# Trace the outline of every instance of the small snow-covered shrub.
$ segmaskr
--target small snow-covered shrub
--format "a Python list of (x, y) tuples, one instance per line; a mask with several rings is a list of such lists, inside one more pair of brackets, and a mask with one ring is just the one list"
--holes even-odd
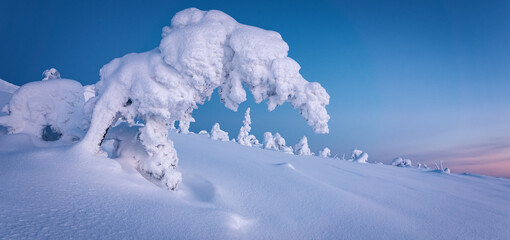
[(276, 149), (285, 153), (290, 154), (294, 154), (293, 148), (290, 146), (286, 146), (286, 142), (284, 138), (278, 133), (275, 133), (274, 137), (275, 145), (276, 145)]
[(226, 132), (220, 129), (220, 127), (219, 123), (215, 123), (212, 128), (211, 131), (210, 138), (214, 140), (226, 141), (230, 141), (229, 140), (228, 132)]
[(263, 144), (263, 148), (266, 149), (278, 150), (276, 145), (275, 140), (271, 132), (265, 132), (264, 135)]
[[(160, 45), (153, 50), (142, 53), (132, 53), (113, 60), (100, 70), (101, 80), (95, 85), (97, 95), (88, 101), (88, 105), (93, 105), (90, 128), (81, 144), (84, 148), (97, 152), (108, 128), (120, 117), (132, 124), (135, 118), (152, 123), (139, 129), (145, 137), (142, 142), (149, 151), (154, 151), (147, 161), (140, 161), (140, 171), (158, 181), (175, 180), (170, 185), (171, 190), (180, 180), (176, 174), (177, 158), (170, 148), (174, 147), (170, 140), (165, 141), (150, 131), (167, 131), (175, 121), (179, 121), (179, 132), (188, 133), (189, 123), (194, 121), (192, 114), (193, 110), (210, 98), (214, 90), (218, 88), (222, 103), (228, 108), (236, 111), (240, 103), (246, 101), (246, 93), (243, 84), (251, 90), (257, 104), (265, 100), (270, 111), (287, 102), (297, 109), (316, 133), (328, 133), (328, 115), (325, 107), (329, 102), (329, 96), (323, 87), (318, 83), (306, 81), (299, 72), (300, 68), (299, 64), (287, 56), (289, 48), (278, 33), (240, 24), (227, 14), (216, 10), (206, 11), (190, 8), (179, 12), (171, 19), (171, 26), (163, 28)], [(256, 139), (252, 138), (247, 142), (254, 144)], [(165, 177), (165, 172), (172, 173), (170, 177)], [(150, 140), (154, 136), (158, 140)]]
[(407, 159), (404, 159), (400, 157), (395, 158), (392, 162), (393, 167), (394, 166), (401, 167), (411, 167), (412, 165), (412, 164), (411, 160)]
[(320, 151), (319, 155), (322, 157), (327, 158), (331, 156), (331, 150), (329, 148), (325, 147), (322, 151)]
[(45, 77), (41, 80), (44, 81), (52, 79), (61, 79), (60, 73), (55, 68), (51, 68), (44, 71), (42, 75)]
[(308, 156), (313, 155), (313, 154), (310, 149), (308, 145), (307, 139), (306, 136), (303, 136), (300, 141), (296, 145), (294, 149), (295, 149), (295, 154), (298, 155), (306, 155)]
[(237, 142), (242, 145), (249, 146), (258, 145), (259, 143), (255, 136), (250, 134), (251, 128), (250, 123), (251, 125), (250, 108), (248, 108), (245, 113), (245, 117), (243, 121), (243, 125), (240, 130), (239, 134), (237, 138)]
[(20, 87), (13, 95), (5, 109), (8, 115), (0, 117), (0, 125), (6, 126), (9, 133), (25, 133), (30, 135), (37, 136), (46, 141), (54, 141), (62, 138), (69, 141), (73, 141), (83, 136), (85, 130), (87, 126), (83, 113), (84, 103), (83, 88), (81, 84), (73, 80), (61, 79), (53, 79), (45, 81), (30, 82)]
[(368, 155), (367, 153), (355, 148), (356, 149), (353, 149), (351, 156), (351, 161), (361, 163), (367, 163), (368, 159)]

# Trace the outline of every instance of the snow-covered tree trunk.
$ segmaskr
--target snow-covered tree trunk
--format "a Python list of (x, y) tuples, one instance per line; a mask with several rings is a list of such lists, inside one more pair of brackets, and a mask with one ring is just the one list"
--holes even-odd
[(156, 183), (173, 191), (182, 180), (180, 172), (175, 170), (178, 162), (178, 158), (172, 142), (168, 137), (168, 130), (169, 130), (164, 121), (158, 121), (154, 119), (147, 119), (145, 126), (139, 129), (140, 133), (140, 141), (145, 148), (150, 158), (140, 160), (138, 167), (140, 172), (144, 173), (144, 176), (152, 180), (156, 180)]
[(309, 148), (306, 136), (303, 136), (303, 137), (295, 147), (295, 154), (298, 155), (306, 155), (308, 156), (313, 154)]

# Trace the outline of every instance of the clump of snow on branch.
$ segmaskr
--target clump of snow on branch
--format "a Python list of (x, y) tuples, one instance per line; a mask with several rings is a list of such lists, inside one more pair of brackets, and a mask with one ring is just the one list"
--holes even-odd
[[(206, 11), (190, 8), (177, 13), (172, 19), (170, 26), (163, 28), (161, 44), (154, 50), (142, 53), (133, 53), (113, 60), (100, 70), (101, 80), (95, 85), (97, 95), (87, 101), (94, 106), (91, 115), (91, 126), (82, 143), (85, 148), (99, 151), (99, 146), (107, 130), (119, 117), (124, 119), (129, 123), (133, 123), (135, 118), (145, 121), (155, 121), (159, 127), (166, 126), (171, 127), (174, 122), (179, 121), (179, 132), (188, 133), (189, 125), (193, 120), (192, 111), (209, 98), (217, 87), (222, 101), (228, 109), (237, 110), (239, 104), (246, 100), (246, 93), (242, 84), (251, 91), (257, 103), (267, 101), (269, 111), (286, 102), (296, 108), (317, 133), (329, 133), (327, 122), (330, 118), (325, 108), (329, 101), (329, 95), (320, 84), (306, 81), (299, 73), (300, 65), (287, 56), (289, 48), (278, 33), (241, 24), (223, 12), (214, 10)], [(154, 179), (158, 179), (166, 167), (175, 168), (176, 163), (170, 156), (169, 160), (172, 164), (157, 165), (162, 169), (146, 168), (155, 170)], [(173, 148), (170, 141), (162, 143), (162, 149)], [(147, 131), (141, 127), (140, 132)], [(150, 149), (155, 146), (145, 146)], [(164, 160), (158, 159), (158, 163)]]
[(329, 148), (325, 147), (321, 152), (320, 150), (319, 156), (326, 158), (330, 157), (331, 155), (331, 150)]
[(411, 160), (402, 158), (403, 157), (398, 157), (394, 159), (393, 158), (392, 164), (393, 166), (402, 167), (411, 167), (412, 165), (412, 164)]
[(93, 84), (89, 85), (87, 85), (83, 87), (83, 89), (85, 101), (86, 102), (90, 99), (94, 97), (95, 97), (95, 85)]
[(20, 87), (13, 95), (8, 104), (4, 109), (7, 115), (0, 117), (0, 125), (6, 126), (9, 133), (25, 133), (30, 135), (37, 136), (45, 140), (53, 141), (62, 138), (69, 141), (73, 141), (79, 139), (84, 133), (88, 123), (84, 119), (83, 111), (84, 103), (83, 88), (81, 84), (73, 80), (61, 79), (53, 79), (45, 81), (30, 82)]
[(245, 117), (243, 121), (243, 125), (240, 130), (237, 140), (238, 143), (245, 146), (249, 146), (258, 145), (259, 143), (255, 136), (250, 134), (251, 128), (250, 123), (251, 125), (250, 108), (248, 108), (245, 113)]
[(229, 140), (228, 132), (226, 132), (220, 129), (220, 127), (219, 123), (215, 123), (212, 128), (210, 132), (210, 138), (214, 140), (226, 141), (230, 141)]
[(61, 79), (60, 73), (55, 68), (52, 68), (45, 70), (42, 75), (45, 77), (41, 80), (44, 81), (52, 79)]
[(294, 150), (295, 148), (295, 154), (298, 155), (306, 155), (308, 156), (313, 155), (308, 145), (307, 138), (306, 136), (303, 136), (300, 141), (296, 144)]
[(368, 159), (368, 154), (365, 152), (356, 148), (354, 149), (353, 149), (350, 160), (354, 162), (363, 163), (367, 163)]

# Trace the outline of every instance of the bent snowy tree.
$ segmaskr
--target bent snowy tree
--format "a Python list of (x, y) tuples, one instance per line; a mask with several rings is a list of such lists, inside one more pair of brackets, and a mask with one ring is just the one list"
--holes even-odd
[(329, 102), (329, 95), (319, 83), (306, 81), (299, 73), (300, 65), (287, 56), (289, 48), (278, 33), (238, 23), (230, 16), (220, 11), (202, 11), (191, 7), (178, 13), (171, 19), (171, 26), (163, 28), (162, 39), (159, 46), (154, 50), (142, 53), (132, 53), (116, 59), (105, 65), (100, 71), (101, 80), (96, 85), (96, 96), (90, 100), (95, 105), (91, 118), (90, 128), (81, 145), (99, 152), (99, 146), (111, 124), (120, 117), (132, 123), (135, 118), (143, 120), (147, 124), (140, 129), (140, 140), (151, 157), (140, 162), (138, 169), (144, 176), (161, 181), (168, 189), (175, 189), (181, 178), (176, 169), (178, 159), (172, 143), (167, 137), (167, 131), (175, 121), (179, 121), (181, 128), (194, 121), (192, 111), (209, 98), (217, 87), (222, 100), (227, 108), (236, 111), (239, 104), (246, 100), (246, 93), (243, 84), (251, 91), (257, 103), (266, 101), (270, 111), (287, 101), (298, 110), (308, 123), (318, 133), (328, 133), (328, 115), (325, 107)]

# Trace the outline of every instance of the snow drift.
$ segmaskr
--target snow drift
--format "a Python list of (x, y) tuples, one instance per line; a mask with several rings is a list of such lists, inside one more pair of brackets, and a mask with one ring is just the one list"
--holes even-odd
[[(281, 152), (243, 146), (233, 142), (215, 141), (201, 135), (170, 133), (181, 160), (179, 167), (185, 180), (174, 193), (154, 186), (132, 168), (132, 156), (125, 148), (114, 161), (79, 149), (63, 147), (36, 148), (22, 134), (0, 135), (0, 193), (0, 239), (40, 238), (45, 239), (157, 239), (161, 238), (182, 239), (445, 239), (510, 239), (510, 180), (467, 174), (445, 174), (432, 170), (393, 167), (388, 165), (362, 164), (330, 158), (290, 155)], [(131, 136), (138, 129), (120, 125), (110, 130), (108, 135), (118, 137), (126, 130)], [(146, 154), (140, 143), (133, 139), (137, 147), (131, 147), (125, 142), (120, 142), (119, 148), (129, 147), (133, 153)]]

